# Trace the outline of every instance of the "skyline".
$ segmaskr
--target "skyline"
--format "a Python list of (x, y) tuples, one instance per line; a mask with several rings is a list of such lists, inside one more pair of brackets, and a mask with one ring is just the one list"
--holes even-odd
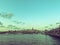
[[(60, 1), (58, 0), (0, 0), (0, 14), (1, 12), (0, 17), (0, 23), (1, 21), (6, 28), (8, 25), (12, 25), (18, 27), (22, 29), (31, 29), (33, 27), (35, 29), (36, 29), (40, 30), (41, 28), (41, 30), (46, 28), (44, 27), (47, 26), (50, 28), (54, 28), (59, 25), (54, 24), (58, 22), (59, 24), (60, 22)], [(52, 27), (48, 25), (52, 25), (50, 24), (54, 25)], [(7, 27), (7, 29), (8, 29), (8, 28)]]

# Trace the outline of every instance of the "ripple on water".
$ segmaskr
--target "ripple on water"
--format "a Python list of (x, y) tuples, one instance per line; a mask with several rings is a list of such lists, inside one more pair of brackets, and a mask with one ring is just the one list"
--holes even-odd
[(55, 39), (50, 36), (46, 35), (38, 34), (15, 34), (17, 35), (9, 34), (3, 34), (5, 35), (0, 35), (0, 45), (60, 45), (60, 40), (57, 40), (57, 38)]

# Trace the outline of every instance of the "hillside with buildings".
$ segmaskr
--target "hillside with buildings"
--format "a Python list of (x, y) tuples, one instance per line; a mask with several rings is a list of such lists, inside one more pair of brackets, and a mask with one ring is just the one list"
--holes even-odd
[(45, 34), (52, 35), (50, 36), (60, 37), (60, 26), (54, 29), (49, 30), (51, 31), (45, 31)]

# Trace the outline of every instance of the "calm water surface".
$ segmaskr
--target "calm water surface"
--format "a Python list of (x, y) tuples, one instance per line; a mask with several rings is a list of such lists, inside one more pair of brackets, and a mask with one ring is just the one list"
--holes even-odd
[(0, 34), (0, 45), (60, 45), (60, 39), (52, 37), (47, 35), (37, 34), (15, 34), (17, 35), (11, 34)]

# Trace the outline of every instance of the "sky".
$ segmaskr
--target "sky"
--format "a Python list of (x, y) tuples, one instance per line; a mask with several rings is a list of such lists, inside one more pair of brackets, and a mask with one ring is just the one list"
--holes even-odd
[[(35, 29), (41, 30), (46, 28), (44, 27), (47, 26), (50, 28), (52, 28), (56, 27), (56, 24), (55, 23), (59, 22), (60, 24), (60, 0), (0, 0), (0, 14), (1, 12), (0, 17), (0, 22), (2, 22), (4, 27), (2, 28), (1, 26), (0, 30), (1, 28), (5, 30), (6, 29), (7, 29), (11, 28), (8, 26), (10, 25), (12, 27), (17, 27), (21, 29), (31, 29), (33, 27)], [(54, 25), (52, 27), (49, 25)], [(8, 27), (9, 27), (9, 28), (8, 28)]]

